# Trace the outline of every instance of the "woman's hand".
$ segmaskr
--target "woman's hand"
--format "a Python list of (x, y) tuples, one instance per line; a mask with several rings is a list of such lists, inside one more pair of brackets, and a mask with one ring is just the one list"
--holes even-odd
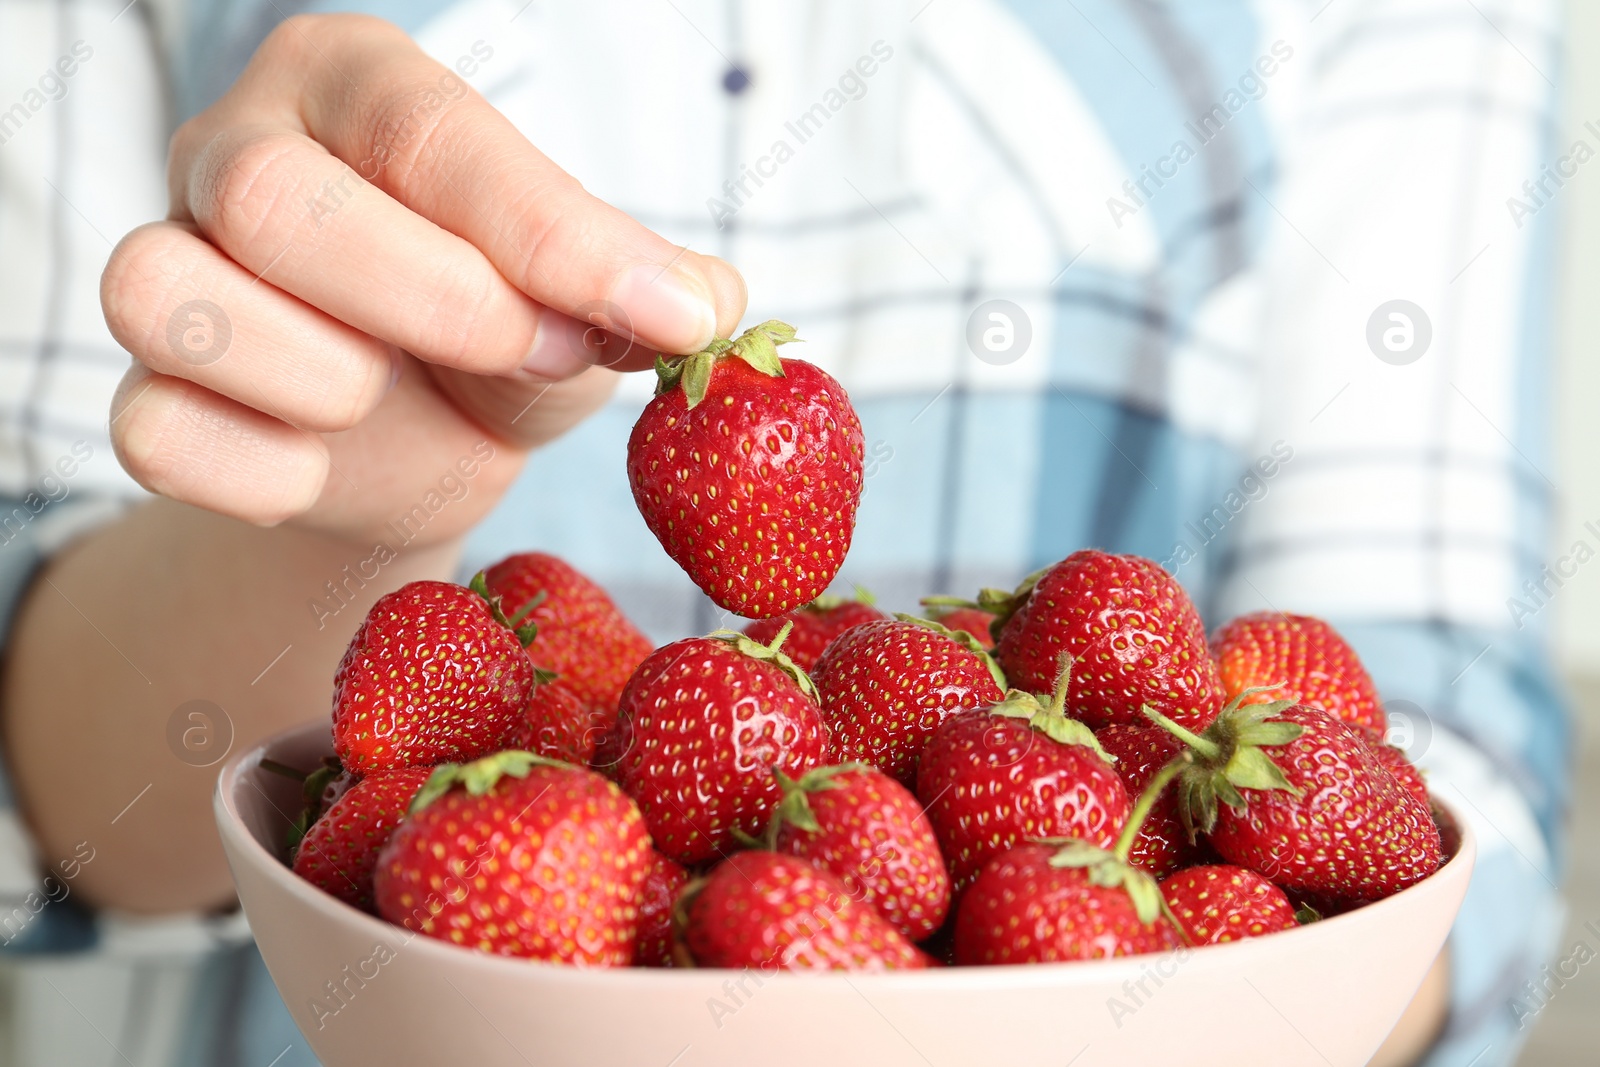
[(731, 266), (673, 245), (584, 191), (453, 73), (427, 57), (396, 27), (368, 17), (335, 15), (291, 18), (271, 34), (227, 95), (177, 130), (169, 161), (170, 218), (129, 233), (114, 252), (103, 278), (102, 303), (112, 333), (136, 358), (112, 405), (112, 433), (121, 462), (140, 483), (157, 493), (260, 525), (290, 521), (353, 541), (364, 541), (412, 505), (466, 456), (496, 456), (476, 473), (471, 505), (451, 508), (424, 535), (432, 543), (464, 534), (511, 484), (526, 450), (563, 433), (606, 400), (618, 370), (648, 367), (655, 351), (690, 352), (733, 329), (745, 309), (744, 283)]

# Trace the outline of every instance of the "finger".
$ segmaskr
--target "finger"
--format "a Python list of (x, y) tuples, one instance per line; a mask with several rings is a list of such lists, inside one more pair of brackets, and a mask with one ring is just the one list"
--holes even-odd
[(118, 244), (102, 278), (102, 304), (112, 336), (140, 362), (161, 374), (183, 378), (301, 428), (324, 432), (352, 427), (372, 411), (391, 387), (399, 365), (398, 349), (349, 326), (255, 278), (182, 223), (154, 223), (134, 230)]
[(271, 37), (223, 109), (235, 119), (299, 127), (393, 199), (482, 249), (501, 275), (538, 302), (668, 352), (690, 352), (708, 343), (720, 321), (739, 318), (743, 309), (727, 306), (734, 289), (703, 256), (677, 247), (591, 195), (527, 141), (512, 124), (448, 70), (427, 57), (394, 28), (359, 17), (328, 17), (309, 21), (292, 20)]
[(603, 405), (614, 391), (619, 374), (600, 367), (570, 381), (528, 384), (518, 389), (506, 389), (503, 382), (436, 367), (433, 377), (443, 393), (498, 437), (519, 448), (529, 449), (543, 445), (566, 431)]
[(125, 376), (113, 400), (110, 426), (113, 446), (120, 463), (139, 484), (152, 492), (259, 525), (272, 525), (306, 511), (318, 499), (329, 470), (327, 448), (320, 439), (193, 383), (157, 373), (136, 363)]

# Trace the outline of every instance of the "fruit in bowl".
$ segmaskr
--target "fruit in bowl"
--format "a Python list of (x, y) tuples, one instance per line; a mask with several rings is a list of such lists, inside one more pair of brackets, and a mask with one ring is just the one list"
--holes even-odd
[[(329, 1065), (471, 1057), (478, 1063), (788, 1063), (1067, 1062), (1087, 1048), (1122, 1062), (1236, 1063), (1233, 1046), (1200, 1038), (1223, 1005), (1269, 1063), (1366, 1063), (1433, 962), (1467, 886), (1475, 846), (1469, 831), (1447, 852), (1419, 774), (1370, 729), (1370, 678), (1342, 647), (1312, 689), (1271, 642), (1303, 640), (1294, 630), (1251, 623), (1251, 664), (1271, 664), (1284, 678), (1219, 671), (1183, 590), (1146, 560), (1082, 551), (1007, 594), (985, 593), (998, 666), (972, 634), (918, 621), (864, 618), (838, 631), (816, 658), (819, 686), (782, 651), (797, 620), (786, 617), (766, 641), (729, 631), (675, 642), (640, 657), (614, 706), (542, 699), (541, 639), (563, 650), (563, 673), (595, 676), (556, 612), (528, 625), (540, 591), (520, 588), (510, 614), (492, 584), (415, 583), (385, 597), (357, 634), (336, 688), (334, 722), (309, 725), (232, 760), (219, 782), (216, 813), (243, 904), (270, 971), (314, 1050)], [(587, 768), (560, 737), (604, 730)], [(1034, 681), (1007, 688), (1006, 663)], [(1336, 634), (1308, 623), (1324, 649)], [(598, 669), (620, 673), (610, 647)]]

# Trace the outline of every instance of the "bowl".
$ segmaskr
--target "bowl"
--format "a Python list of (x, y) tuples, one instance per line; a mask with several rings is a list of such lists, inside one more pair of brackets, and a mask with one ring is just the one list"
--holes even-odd
[(285, 864), (284, 834), (300, 804), (296, 783), (259, 768), (262, 757), (309, 768), (332, 750), (329, 727), (323, 721), (296, 729), (231, 759), (219, 777), (214, 810), (240, 899), (263, 958), (291, 1014), (325, 1067), (365, 1067), (377, 1063), (471, 1063), (476, 1067), (706, 1067), (755, 1063), (783, 1067), (828, 1063), (915, 1067), (1001, 1063), (1013, 1067), (1179, 1062), (1194, 1067), (1256, 1063), (1284, 1067), (1354, 1067), (1366, 1063), (1392, 1028), (1442, 946), (1470, 881), (1476, 843), (1465, 821), (1458, 851), (1433, 877), (1386, 900), (1297, 929), (1241, 942), (1091, 963), (941, 969), (910, 973), (765, 974), (724, 970), (584, 969), (484, 955), (409, 932), (343, 904), (296, 877)]

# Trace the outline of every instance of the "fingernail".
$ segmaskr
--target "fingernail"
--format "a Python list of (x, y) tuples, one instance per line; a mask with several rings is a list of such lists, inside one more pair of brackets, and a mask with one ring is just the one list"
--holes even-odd
[(391, 375), (385, 393), (391, 392), (398, 383), (402, 375), (403, 363), (403, 356), (401, 350), (396, 346), (390, 346), (389, 355), (391, 366)]
[(564, 380), (599, 362), (599, 358), (592, 350), (591, 335), (604, 335), (602, 328), (577, 321), (547, 308), (541, 313), (533, 342), (520, 368), (524, 375), (550, 381)]
[(620, 276), (610, 295), (610, 301), (618, 306), (626, 320), (612, 325), (651, 345), (672, 353), (685, 353), (697, 351), (709, 344), (715, 334), (715, 308), (707, 297), (696, 291), (672, 270), (650, 265), (632, 267)]

